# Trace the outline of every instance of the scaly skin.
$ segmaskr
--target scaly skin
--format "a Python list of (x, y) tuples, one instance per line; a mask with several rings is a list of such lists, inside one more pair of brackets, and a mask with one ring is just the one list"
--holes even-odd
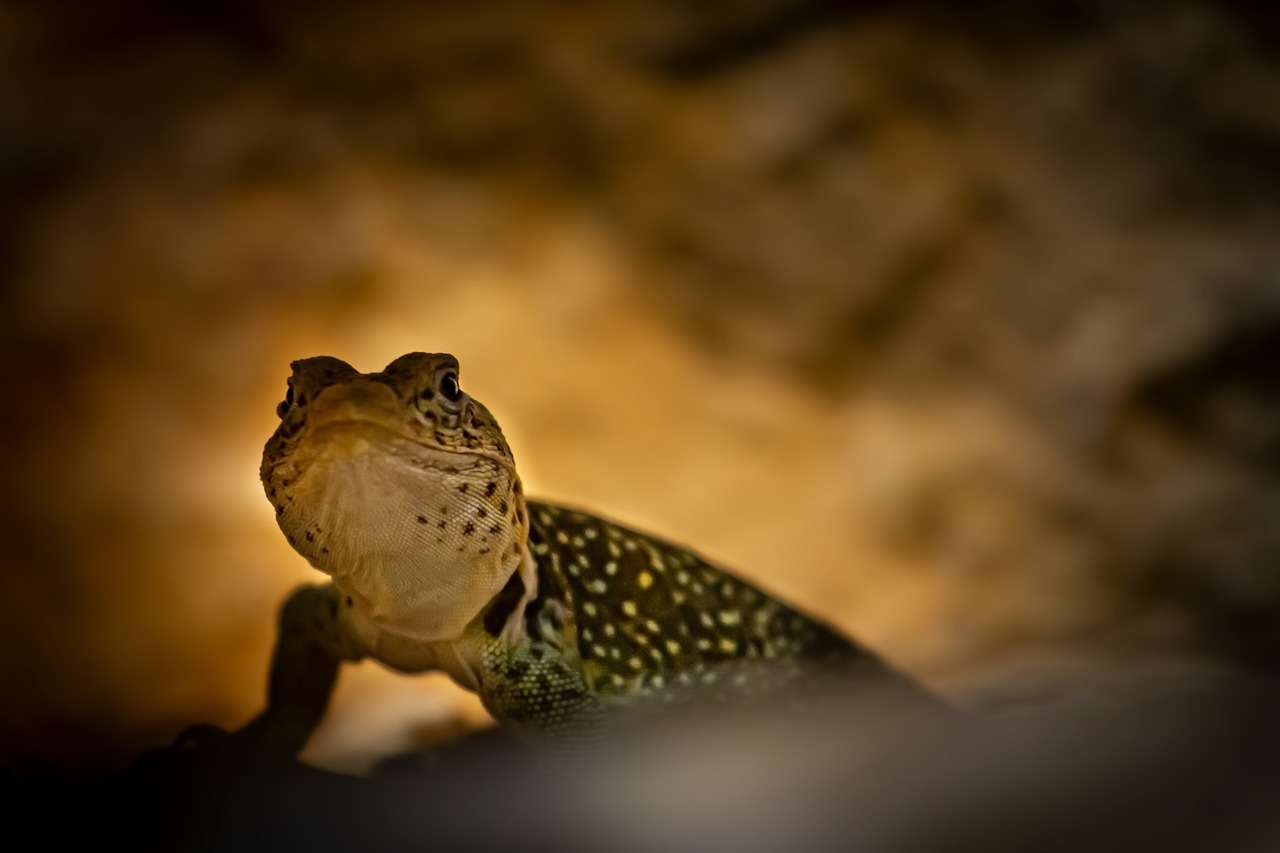
[(379, 373), (362, 374), (338, 359), (323, 357), (294, 362), (280, 425), (265, 447), (261, 471), (264, 487), (289, 543), (333, 582), (297, 591), (282, 611), (280, 638), (273, 663), (268, 708), (241, 733), (247, 738), (290, 753), (300, 748), (323, 712), (340, 661), (370, 657), (403, 672), (441, 669), (479, 697), (499, 722), (528, 731), (554, 734), (587, 728), (612, 710), (699, 691), (742, 697), (786, 690), (814, 672), (892, 685), (924, 698), (924, 693), (855, 644), (687, 550), (583, 512), (526, 499), (507, 443), (491, 413), (458, 387), (458, 363), (451, 355), (412, 353), (395, 360)]

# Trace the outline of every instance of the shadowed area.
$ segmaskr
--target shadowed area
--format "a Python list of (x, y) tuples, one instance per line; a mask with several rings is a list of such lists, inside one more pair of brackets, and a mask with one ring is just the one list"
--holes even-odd
[[(606, 748), (551, 761), (497, 740), (470, 739), (436, 754), (432, 764), (386, 764), (367, 780), (331, 774), (304, 765), (194, 750), (148, 756), (128, 773), (94, 785), (48, 781), (6, 791), (20, 829), (40, 826), (43, 838), (56, 842), (120, 840), (149, 849), (349, 849), (352, 845), (394, 850), (435, 846), (471, 850), (523, 849), (657, 851), (722, 847), (735, 850), (995, 851), (1266, 850), (1274, 848), (1280, 751), (1272, 722), (1278, 707), (1275, 690), (1237, 684), (1192, 694), (1153, 696), (1124, 704), (1059, 705), (940, 723), (900, 714), (892, 703), (845, 706), (837, 717), (810, 713), (801, 721), (767, 716), (682, 718), (678, 724), (626, 730)], [(81, 820), (46, 823), (45, 815), (71, 807)]]

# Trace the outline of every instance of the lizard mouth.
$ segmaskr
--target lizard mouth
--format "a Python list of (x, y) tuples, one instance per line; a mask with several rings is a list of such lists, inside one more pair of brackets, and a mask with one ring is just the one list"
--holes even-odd
[(319, 424), (314, 424), (304, 442), (314, 457), (341, 457), (376, 456), (405, 463), (417, 468), (448, 472), (460, 472), (474, 467), (484, 459), (509, 467), (507, 461), (487, 451), (445, 447), (412, 432), (402, 423), (388, 423), (381, 418), (354, 416), (328, 420)]
[(318, 489), (336, 471), (348, 471), (352, 464), (383, 473), (374, 477), (384, 477), (390, 471), (432, 476), (460, 474), (482, 464), (495, 465), (513, 475), (512, 460), (489, 448), (459, 446), (451, 442), (449, 432), (423, 420), (388, 384), (363, 378), (325, 389), (311, 401), (305, 425), (288, 451), (264, 463), (263, 472), (290, 471), (285, 477), (297, 485), (309, 480)]

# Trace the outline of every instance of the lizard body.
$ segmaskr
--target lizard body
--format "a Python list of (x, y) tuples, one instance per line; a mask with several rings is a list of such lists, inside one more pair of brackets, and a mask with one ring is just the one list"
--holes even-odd
[(581, 511), (526, 498), (509, 447), (494, 417), (458, 385), (458, 363), (451, 355), (411, 353), (376, 373), (362, 374), (338, 359), (320, 357), (294, 362), (279, 426), (265, 447), (260, 475), (282, 530), (294, 548), (333, 580), (298, 591), (283, 609), (266, 711), (243, 730), (296, 752), (324, 710), (339, 661), (370, 657), (404, 673), (441, 669), (479, 698), (498, 721), (528, 731), (556, 734), (588, 726), (610, 711), (712, 685), (742, 694), (765, 688), (782, 691), (804, 671), (846, 671), (925, 695), (870, 652), (686, 549)]

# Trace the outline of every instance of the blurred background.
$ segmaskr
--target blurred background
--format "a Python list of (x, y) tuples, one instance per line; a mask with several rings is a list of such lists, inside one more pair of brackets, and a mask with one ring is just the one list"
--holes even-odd
[[(327, 353), (374, 371), (407, 350), (450, 351), (461, 359), (463, 382), (503, 423), (529, 488), (684, 542), (849, 632), (958, 702), (1068, 695), (1104, 681), (1122, 690), (1133, 660), (1273, 667), (1280, 642), (1280, 16), (1265, 2), (842, 2), (827, 0), (476, 2), (125, 0), (67, 5), (0, 2), (0, 150), (4, 488), (0, 492), (0, 765), (36, 773), (92, 775), (112, 771), (197, 721), (239, 726), (260, 706), (277, 605), (294, 585), (322, 579), (284, 543), (256, 478), (291, 359)], [(359, 771), (381, 756), (486, 724), (480, 705), (441, 677), (401, 678), (367, 664), (345, 669), (332, 712), (306, 756), (326, 768)]]

